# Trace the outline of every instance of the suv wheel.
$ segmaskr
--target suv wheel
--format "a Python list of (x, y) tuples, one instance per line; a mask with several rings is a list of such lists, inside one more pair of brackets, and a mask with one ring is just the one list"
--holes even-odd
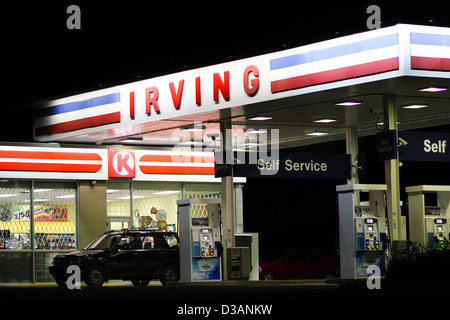
[(164, 285), (168, 282), (178, 282), (179, 280), (179, 271), (177, 267), (173, 265), (168, 265), (163, 268), (163, 269), (160, 276), (160, 282)]
[(89, 286), (102, 286), (106, 279), (106, 274), (105, 269), (100, 266), (96, 265), (92, 265), (94, 266), (89, 267), (85, 275), (85, 283)]
[(150, 280), (149, 278), (146, 278), (142, 279), (132, 279), (131, 281), (134, 286), (147, 286), (149, 284)]
[(67, 278), (56, 278), (55, 280), (58, 286), (61, 287), (66, 287), (66, 284)]

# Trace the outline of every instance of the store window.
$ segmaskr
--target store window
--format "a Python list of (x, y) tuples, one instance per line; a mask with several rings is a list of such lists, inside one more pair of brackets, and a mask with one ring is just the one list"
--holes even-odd
[(35, 249), (76, 249), (76, 186), (74, 183), (54, 182), (35, 182), (33, 192)]
[(126, 229), (132, 226), (131, 217), (131, 184), (128, 182), (107, 182), (107, 219), (108, 225), (107, 229), (111, 230), (115, 230)]
[(136, 226), (148, 227), (160, 230), (168, 230), (172, 231), (176, 230), (177, 216), (177, 200), (182, 199), (182, 184), (176, 183), (161, 183), (137, 182), (133, 184), (133, 208), (134, 212), (133, 217), (133, 224)]
[[(12, 250), (33, 249), (76, 249), (76, 185), (72, 183), (50, 182), (36, 182), (31, 196), (31, 182), (0, 182), (0, 248)], [(33, 224), (31, 218), (32, 213), (30, 204), (33, 200)], [(31, 232), (32, 224), (34, 237), (33, 245), (31, 239)]]
[(31, 226), (30, 217), (31, 213), (30, 206), (30, 198), (31, 182), (14, 182), (6, 181), (4, 182), (0, 182), (0, 249), (19, 250), (32, 248), (31, 239)]
[(45, 282), (54, 280), (48, 272), (48, 267), (57, 251), (76, 250), (77, 220), (77, 209), (76, 202), (77, 186), (75, 182), (36, 181), (15, 181), (5, 180), (0, 182), (0, 250), (0, 275), (0, 282)]
[[(185, 189), (185, 198), (192, 199), (217, 199), (221, 198), (221, 184), (198, 184), (192, 183), (194, 184), (186, 184)], [(203, 204), (199, 204), (197, 205), (191, 205), (191, 214), (193, 218), (206, 218), (207, 206)]]
[[(107, 182), (107, 211), (108, 229), (122, 229), (136, 227), (144, 227), (170, 231), (177, 231), (177, 200), (185, 198), (221, 198), (221, 184), (207, 184), (164, 182), (135, 182)], [(204, 218), (207, 210), (206, 205), (199, 205), (194, 208), (194, 217)]]

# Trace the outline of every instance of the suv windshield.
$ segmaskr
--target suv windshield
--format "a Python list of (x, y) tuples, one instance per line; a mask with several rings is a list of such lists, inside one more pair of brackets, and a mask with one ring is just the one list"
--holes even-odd
[(99, 250), (97, 249), (103, 250), (108, 249), (115, 245), (119, 237), (118, 235), (102, 235), (90, 243), (85, 249), (90, 249), (88, 250), (94, 249)]

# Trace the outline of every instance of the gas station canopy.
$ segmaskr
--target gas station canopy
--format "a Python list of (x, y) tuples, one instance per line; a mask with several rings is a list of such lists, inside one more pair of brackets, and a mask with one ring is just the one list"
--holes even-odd
[[(273, 53), (139, 81), (42, 102), (34, 108), (34, 137), (36, 141), (80, 142), (84, 143), (171, 146), (186, 144), (208, 146), (214, 144), (213, 136), (220, 133), (220, 121), (231, 121), (233, 133), (242, 144), (248, 144), (248, 134), (262, 130), (279, 129), (280, 148), (292, 147), (321, 142), (344, 139), (347, 126), (357, 127), (359, 136), (371, 135), (383, 129), (383, 100), (386, 96), (395, 97), (399, 130), (409, 130), (424, 127), (449, 124), (450, 80), (450, 28), (409, 25), (397, 25), (392, 27), (384, 28)], [(201, 132), (192, 134), (194, 127)]]

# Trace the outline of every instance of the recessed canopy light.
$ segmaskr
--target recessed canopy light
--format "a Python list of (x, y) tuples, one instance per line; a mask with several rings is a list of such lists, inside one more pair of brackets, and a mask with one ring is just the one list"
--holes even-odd
[(251, 118), (248, 120), (257, 121), (263, 121), (270, 120), (273, 118), (269, 116), (258, 116), (256, 117)]
[(267, 133), (267, 129), (252, 129), (254, 130), (250, 130), (245, 133), (249, 134), (260, 134)]
[(414, 104), (412, 105), (403, 106), (402, 108), (409, 109), (416, 109), (427, 108), (428, 106), (429, 105)]
[(321, 136), (326, 135), (329, 133), (327, 132), (313, 132), (306, 134), (309, 136)]
[(429, 86), (431, 87), (420, 89), (419, 90), (419, 91), (424, 92), (439, 92), (448, 90), (447, 88), (443, 87), (437, 87)]
[(240, 146), (242, 147), (246, 147), (257, 146), (260, 144), (253, 142), (247, 142), (249, 143), (245, 143)]
[(337, 106), (354, 106), (362, 104), (360, 103), (362, 102), (346, 101), (347, 102), (342, 102), (334, 104)]
[(314, 120), (313, 122), (318, 123), (330, 123), (338, 121), (335, 119), (325, 118), (323, 119)]
[[(377, 122), (378, 127), (379, 126), (383, 126), (384, 124), (384, 122)], [(401, 124), (399, 123), (401, 122), (397, 121), (397, 125)]]
[(185, 142), (180, 142), (179, 145), (190, 146), (202, 146), (203, 144), (202, 142), (198, 141), (183, 141)]

